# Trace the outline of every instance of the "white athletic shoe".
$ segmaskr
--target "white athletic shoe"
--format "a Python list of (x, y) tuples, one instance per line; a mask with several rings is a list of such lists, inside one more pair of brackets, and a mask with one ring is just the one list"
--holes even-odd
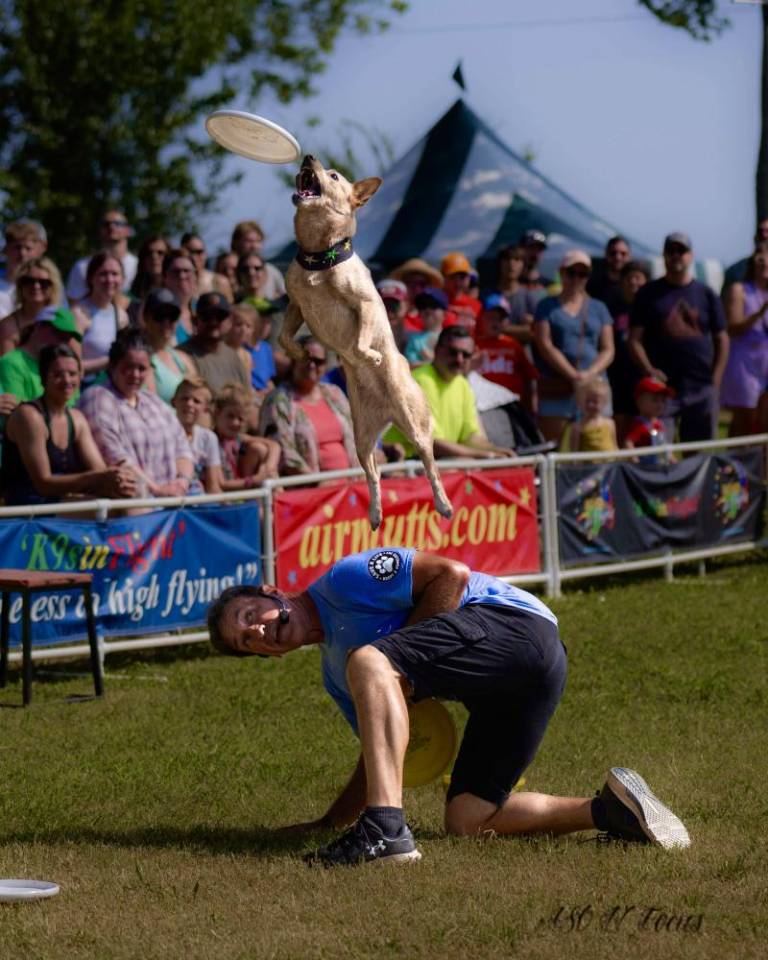
[(654, 795), (642, 777), (636, 771), (616, 766), (610, 770), (600, 796), (603, 802), (608, 826), (607, 832), (609, 837), (629, 841), (654, 843), (667, 849), (688, 847), (691, 842), (688, 832), (679, 818)]

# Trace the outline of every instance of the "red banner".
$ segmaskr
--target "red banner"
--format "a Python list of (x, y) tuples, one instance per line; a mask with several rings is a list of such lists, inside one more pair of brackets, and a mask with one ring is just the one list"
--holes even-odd
[(450, 471), (442, 475), (444, 486), (453, 506), (453, 517), (447, 521), (434, 510), (430, 485), (425, 477), (382, 479), (383, 523), (377, 532), (371, 531), (368, 519), (368, 492), (365, 482), (341, 482), (316, 487), (287, 490), (275, 496), (275, 540), (277, 583), (283, 590), (303, 590), (340, 558), (378, 546), (408, 546), (459, 559), (473, 569), (492, 574), (508, 575), (541, 571), (533, 468), (526, 467), (464, 472)]

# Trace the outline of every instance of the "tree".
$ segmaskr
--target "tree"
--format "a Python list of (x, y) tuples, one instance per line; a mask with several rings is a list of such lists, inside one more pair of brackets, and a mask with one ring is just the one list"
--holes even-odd
[(323, 70), (342, 29), (364, 33), (388, 28), (387, 18), (408, 8), (402, 0), (209, 0), (202, 4), (169, 0), (0, 0), (0, 191), (4, 196), (4, 220), (27, 216), (42, 220), (51, 235), (53, 254), (65, 263), (91, 249), (103, 211), (113, 205), (124, 211), (141, 233), (174, 233), (191, 226), (195, 216), (215, 208), (220, 191), (235, 179), (223, 173), (224, 152), (205, 135), (201, 120), (210, 111), (225, 105), (245, 86), (253, 99), (269, 89), (283, 102), (312, 93), (312, 78)]
[[(687, 31), (696, 39), (708, 41), (728, 26), (730, 21), (718, 14), (716, 0), (639, 0), (637, 1), (664, 22)], [(761, 77), (761, 133), (755, 181), (756, 215), (757, 222), (768, 218), (768, 5), (762, 5), (762, 33), (763, 37)]]

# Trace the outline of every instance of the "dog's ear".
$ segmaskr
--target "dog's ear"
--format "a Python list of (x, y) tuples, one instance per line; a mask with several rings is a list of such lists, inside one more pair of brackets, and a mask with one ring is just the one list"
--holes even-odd
[(359, 207), (365, 204), (371, 198), (381, 185), (383, 181), (380, 177), (371, 177), (355, 182), (353, 185), (352, 196), (356, 206)]

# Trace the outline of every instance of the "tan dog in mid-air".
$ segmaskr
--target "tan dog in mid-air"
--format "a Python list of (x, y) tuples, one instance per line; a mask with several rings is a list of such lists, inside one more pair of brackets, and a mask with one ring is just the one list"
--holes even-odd
[(282, 348), (295, 360), (305, 359), (305, 350), (293, 339), (304, 321), (317, 338), (338, 355), (346, 375), (358, 459), (366, 475), (370, 496), (369, 516), (372, 529), (377, 529), (382, 519), (379, 473), (375, 453), (378, 436), (391, 420), (415, 447), (429, 478), (437, 511), (446, 518), (453, 513), (434, 462), (430, 408), (421, 390), (412, 377), (405, 357), (398, 351), (381, 297), (374, 286), (369, 270), (352, 250), (352, 238), (356, 230), (356, 212), (378, 189), (382, 181), (378, 176), (351, 183), (335, 170), (327, 170), (314, 158), (306, 155), (296, 180), (294, 225), (299, 252), (286, 273), (286, 287), (290, 300), (279, 341)]

